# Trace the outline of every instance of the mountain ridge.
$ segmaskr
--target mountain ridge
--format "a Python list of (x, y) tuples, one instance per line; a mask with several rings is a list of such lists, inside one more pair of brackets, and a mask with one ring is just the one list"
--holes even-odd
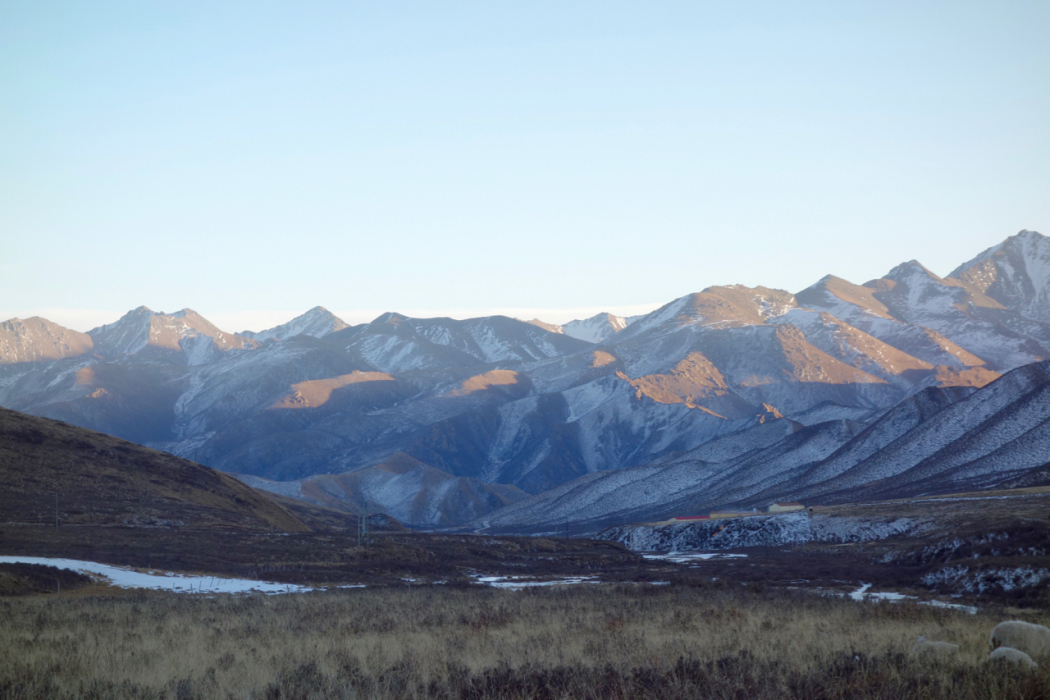
[(306, 312), (285, 323), (259, 332), (241, 331), (238, 335), (259, 341), (274, 340), (282, 340), (299, 335), (307, 335), (313, 337), (321, 337), (350, 327), (349, 325), (322, 306), (315, 306)]
[[(401, 455), (456, 478), (511, 486), (535, 494), (595, 473), (646, 466), (765, 423), (812, 428), (828, 421), (840, 427), (804, 432), (825, 445), (929, 388), (983, 387), (1011, 369), (1050, 356), (1050, 325), (1024, 314), (1033, 295), (1012, 296), (972, 274), (965, 280), (939, 277), (914, 260), (894, 267), (886, 276), (860, 285), (829, 275), (797, 294), (765, 287), (717, 286), (682, 296), (635, 320), (600, 314), (588, 319), (596, 341), (570, 336), (565, 329), (503, 317), (417, 319), (390, 311), (367, 323), (338, 328), (337, 318), (321, 306), (252, 338), (224, 332), (189, 309), (166, 315), (141, 307), (85, 335), (90, 342), (54, 350), (61, 326), (19, 345), (22, 358), (39, 346), (41, 361), (0, 363), (0, 405), (98, 429), (229, 471), (284, 482), (369, 470)], [(1022, 254), (1029, 281), (1042, 279), (1030, 257), (1042, 255), (1044, 237), (1030, 232), (984, 252), (962, 272)]]

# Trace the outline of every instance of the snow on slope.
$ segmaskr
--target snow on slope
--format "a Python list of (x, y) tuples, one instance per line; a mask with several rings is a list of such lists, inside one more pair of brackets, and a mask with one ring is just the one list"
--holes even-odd
[(112, 585), (121, 588), (140, 589), (188, 593), (248, 593), (257, 592), (269, 594), (295, 593), (312, 590), (311, 588), (294, 584), (270, 583), (264, 581), (206, 576), (192, 576), (167, 572), (142, 572), (101, 563), (77, 560), (18, 556), (0, 556), (0, 563), (12, 563), (31, 564), (81, 572), (103, 578)]
[[(756, 438), (772, 444), (736, 455), (722, 462), (709, 462), (693, 458), (695, 454), (703, 454), (703, 446), (695, 452), (687, 452), (678, 459), (670, 458), (645, 465), (590, 474), (518, 502), (479, 520), (475, 525), (498, 531), (543, 531), (565, 521), (588, 523), (592, 528), (624, 520), (657, 520), (677, 515), (692, 514), (736, 503), (790, 474), (793, 468), (810, 464), (827, 456), (855, 435), (858, 429), (844, 421), (793, 431), (786, 420), (778, 441), (776, 429), (752, 425), (749, 433), (758, 427)], [(723, 445), (728, 455), (736, 451), (731, 445)]]
[(913, 357), (935, 366), (940, 365), (957, 368), (975, 367), (985, 364), (985, 360), (969, 352), (931, 328), (907, 323), (892, 316), (889, 308), (878, 299), (876, 293), (880, 291), (878, 281), (862, 285), (856, 285), (830, 275), (795, 296), (805, 308), (822, 311)]
[(284, 324), (258, 332), (244, 331), (239, 335), (261, 341), (273, 339), (282, 340), (299, 335), (306, 335), (319, 338), (350, 326), (323, 307), (317, 306)]
[[(884, 425), (904, 415), (895, 409), (882, 418), (852, 448), (869, 453), (858, 460), (842, 459), (822, 465), (799, 479), (799, 496), (813, 497), (847, 491), (884, 479), (892, 479), (883, 490), (907, 490), (908, 482), (930, 474), (922, 469), (909, 478), (906, 474), (929, 459), (938, 464), (940, 469), (949, 469), (958, 464), (950, 456), (966, 456), (968, 460), (991, 453), (1018, 438), (1021, 434), (1050, 419), (1050, 363), (1046, 362), (1020, 368), (957, 402), (943, 407), (927, 419), (918, 422), (887, 444), (883, 438), (873, 443), (867, 443)], [(1025, 468), (1040, 466), (1050, 461), (1050, 453), (1032, 453)], [(987, 463), (992, 475), (1007, 465)], [(1010, 408), (1020, 401), (1026, 405), (1025, 412)], [(957, 489), (946, 480), (940, 486), (949, 491)], [(930, 494), (940, 487), (932, 486)]]
[(238, 474), (239, 479), (254, 487), (350, 512), (384, 513), (409, 526), (422, 528), (455, 526), (526, 497), (525, 493), (515, 487), (502, 484), (486, 484), (476, 479), (454, 476), (400, 453), (375, 466), (348, 473), (318, 476), (298, 481), (276, 482)]
[(956, 280), (939, 278), (914, 260), (897, 266), (878, 282), (886, 288), (875, 294), (898, 320), (914, 325), (930, 328), (985, 361), (992, 369), (1005, 370), (1050, 357), (1050, 325), (1027, 319), (979, 291), (968, 289)]
[(0, 324), (0, 364), (47, 361), (83, 355), (93, 350), (93, 340), (86, 334), (71, 330), (39, 317), (33, 317), (23, 320), (16, 317)]
[(919, 372), (933, 370), (933, 365), (910, 355), (838, 319), (826, 312), (819, 312), (802, 309), (794, 309), (773, 320), (778, 325), (790, 324), (800, 329), (809, 343), (846, 364), (893, 383), (910, 386), (915, 380), (909, 376)]
[[(583, 350), (588, 344), (562, 334), (550, 332), (533, 324), (502, 316), (482, 317), (460, 321), (448, 318), (416, 319), (396, 314), (384, 314), (368, 325), (359, 335), (376, 335), (395, 336), (403, 343), (416, 343), (412, 356), (428, 354), (437, 359), (447, 359), (451, 352), (483, 363), (499, 362), (527, 362), (563, 356)], [(407, 368), (434, 366), (427, 360), (418, 360), (415, 364), (399, 363)], [(369, 357), (376, 364), (392, 365), (376, 353)], [(449, 352), (443, 354), (425, 349), (427, 345), (447, 348)], [(399, 346), (395, 341), (385, 340), (386, 347)]]
[(983, 293), (1025, 317), (1044, 322), (1050, 322), (1050, 239), (1033, 231), (1023, 230), (1002, 243), (988, 249), (969, 261), (961, 265), (949, 275), (949, 279), (958, 280), (975, 293)]
[(817, 503), (856, 499), (860, 493), (871, 499), (956, 491), (968, 486), (990, 487), (1050, 463), (1050, 362), (1018, 369), (981, 390), (928, 388), (888, 412), (868, 427), (840, 420), (800, 429), (788, 420), (774, 421), (710, 441), (691, 451), (638, 467), (589, 475), (520, 502), (484, 519), (494, 530), (542, 529), (565, 519), (601, 524), (621, 519), (640, 520), (706, 512), (717, 507), (764, 507), (774, 501), (804, 499)]
[(674, 523), (665, 525), (613, 527), (599, 534), (596, 538), (617, 541), (636, 551), (672, 551), (719, 550), (752, 547), (771, 547), (819, 542), (839, 543), (874, 541), (904, 534), (918, 534), (929, 527), (929, 523), (909, 518), (848, 518), (798, 512), (796, 513)]
[(563, 332), (568, 336), (593, 343), (600, 343), (626, 327), (626, 318), (607, 313), (601, 313), (587, 319), (570, 321), (562, 326)]
[(170, 314), (158, 313), (142, 306), (129, 312), (113, 324), (104, 325), (87, 332), (92, 339), (97, 352), (110, 357), (135, 355), (148, 351), (155, 355), (165, 354), (181, 358), (187, 365), (201, 365), (217, 360), (227, 351), (241, 349), (251, 349), (260, 345), (257, 341), (232, 334), (225, 333), (192, 310), (186, 309)]

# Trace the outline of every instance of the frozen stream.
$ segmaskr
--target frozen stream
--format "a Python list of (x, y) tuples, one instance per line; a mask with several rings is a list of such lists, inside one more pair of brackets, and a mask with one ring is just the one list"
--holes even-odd
[(897, 602), (909, 600), (922, 604), (951, 609), (961, 610), (975, 615), (979, 609), (975, 607), (936, 600), (921, 600), (914, 596), (910, 596), (894, 592), (868, 592), (873, 585), (865, 582), (860, 588), (848, 594), (851, 599), (856, 601), (873, 600), (885, 600), (891, 602)]
[(241, 593), (258, 592), (270, 594), (305, 592), (313, 588), (291, 584), (272, 583), (260, 581), (209, 576), (194, 576), (158, 571), (141, 572), (127, 568), (80, 560), (14, 556), (0, 556), (0, 563), (12, 563), (35, 564), (70, 570), (105, 578), (110, 584), (121, 588), (159, 590), (186, 593)]

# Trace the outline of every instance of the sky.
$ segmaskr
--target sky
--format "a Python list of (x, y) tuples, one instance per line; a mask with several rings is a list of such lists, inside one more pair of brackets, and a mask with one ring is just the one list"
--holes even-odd
[(1022, 229), (1050, 232), (1050, 2), (549, 2), (156, 2), (0, 3), (0, 319), (40, 315), (79, 331), (112, 321), (139, 304), (167, 313), (189, 306), (228, 331), (269, 328), (319, 304), (356, 323), (386, 312), (462, 318), (493, 313), (562, 322), (604, 311), (633, 315), (715, 284), (762, 285), (797, 292), (830, 273), (862, 284), (913, 258), (940, 275)]

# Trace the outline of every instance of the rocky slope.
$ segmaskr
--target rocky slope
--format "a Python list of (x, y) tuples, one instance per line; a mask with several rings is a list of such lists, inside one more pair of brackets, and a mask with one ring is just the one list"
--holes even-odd
[(0, 365), (28, 362), (43, 362), (82, 355), (91, 352), (93, 348), (93, 340), (89, 335), (68, 329), (39, 317), (33, 317), (25, 320), (16, 318), (0, 323)]

